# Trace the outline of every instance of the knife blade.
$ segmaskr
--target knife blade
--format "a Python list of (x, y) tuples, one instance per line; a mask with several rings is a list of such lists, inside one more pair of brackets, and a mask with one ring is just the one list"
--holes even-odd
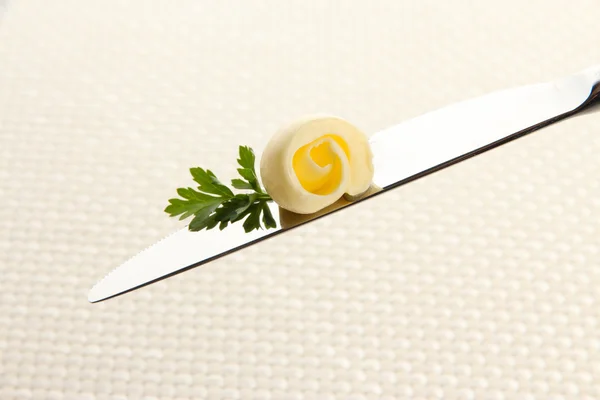
[[(372, 136), (370, 142), (375, 170), (373, 183), (382, 190), (364, 199), (343, 205), (352, 205), (491, 149), (587, 109), (600, 99), (600, 64), (573, 75), (555, 81), (504, 90), (442, 108), (384, 130)], [(125, 293), (201, 265), (344, 208), (334, 207), (309, 218), (304, 218), (293, 224), (268, 231), (262, 230), (245, 233), (240, 225), (233, 225), (223, 232), (209, 231), (192, 232), (182, 229), (163, 239), (122, 264), (94, 286), (89, 292), (88, 300), (93, 303)], [(276, 204), (270, 203), (269, 207), (275, 219), (281, 221), (280, 210)]]

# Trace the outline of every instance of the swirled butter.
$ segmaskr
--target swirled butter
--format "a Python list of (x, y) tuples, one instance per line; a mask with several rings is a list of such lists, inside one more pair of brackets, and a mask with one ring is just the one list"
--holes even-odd
[(301, 119), (279, 130), (267, 145), (261, 157), (260, 172), (263, 183), (267, 192), (280, 207), (299, 214), (308, 214), (316, 212), (334, 203), (344, 195), (357, 196), (365, 192), (369, 189), (374, 173), (372, 155), (366, 135), (344, 119), (332, 116), (313, 116)]

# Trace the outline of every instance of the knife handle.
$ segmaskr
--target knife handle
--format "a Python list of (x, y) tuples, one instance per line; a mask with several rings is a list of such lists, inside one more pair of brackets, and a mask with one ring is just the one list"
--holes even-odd
[(576, 108), (567, 114), (570, 115), (578, 114), (583, 111), (588, 111), (591, 107), (595, 110), (600, 103), (600, 64), (586, 69), (565, 79), (567, 82), (575, 83), (584, 90), (589, 90), (589, 94), (585, 101)]
[(589, 103), (595, 102), (600, 99), (600, 65), (596, 65), (585, 70), (581, 72), (591, 84), (591, 92), (589, 98)]

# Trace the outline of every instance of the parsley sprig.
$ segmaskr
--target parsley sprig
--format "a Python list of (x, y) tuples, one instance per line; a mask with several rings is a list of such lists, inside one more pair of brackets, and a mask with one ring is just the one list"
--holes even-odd
[(172, 217), (179, 216), (180, 221), (193, 216), (188, 227), (190, 231), (210, 230), (218, 225), (220, 230), (224, 229), (230, 224), (243, 220), (243, 227), (246, 232), (262, 228), (262, 224), (267, 229), (276, 227), (276, 223), (268, 206), (268, 202), (272, 201), (271, 197), (266, 193), (259, 183), (255, 170), (255, 155), (252, 149), (246, 146), (239, 146), (238, 172), (242, 179), (233, 179), (231, 185), (236, 189), (252, 191), (248, 193), (240, 193), (236, 194), (219, 180), (212, 171), (197, 167), (189, 169), (193, 179), (199, 186), (195, 189), (190, 187), (177, 189), (177, 193), (181, 198), (170, 199), (165, 211)]

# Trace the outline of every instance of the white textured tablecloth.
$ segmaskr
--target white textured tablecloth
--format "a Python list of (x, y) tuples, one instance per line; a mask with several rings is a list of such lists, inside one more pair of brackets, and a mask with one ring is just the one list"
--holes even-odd
[(599, 0), (467, 1), (147, 1), (9, 0), (0, 18), (0, 399), (597, 399), (600, 392), (600, 112), (574, 118), (332, 216), (197, 269), (101, 304), (89, 305), (85, 296), (93, 283), (126, 258), (182, 225), (161, 211), (176, 187), (188, 183), (187, 167), (208, 166), (225, 178), (233, 177), (237, 144), (260, 145), (285, 121), (307, 113), (327, 112), (343, 116), (371, 133), (446, 104), (502, 88), (552, 79), (600, 62)]

